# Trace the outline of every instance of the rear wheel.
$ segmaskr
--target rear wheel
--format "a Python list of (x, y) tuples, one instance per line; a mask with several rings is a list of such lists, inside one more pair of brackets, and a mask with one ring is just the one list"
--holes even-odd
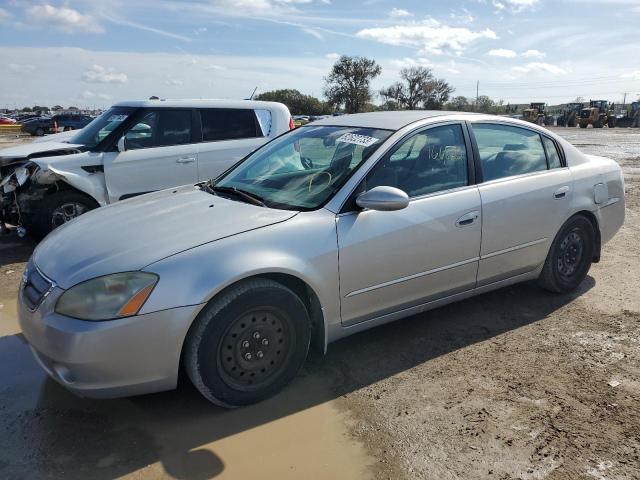
[(43, 128), (39, 127), (38, 127), (35, 132), (35, 135), (38, 136), (44, 136), (45, 132)]
[(593, 258), (595, 239), (595, 232), (592, 224), (585, 216), (577, 215), (567, 221), (556, 236), (550, 249), (538, 282), (544, 288), (552, 292), (565, 293), (575, 290), (585, 278), (590, 268)]
[(32, 221), (27, 224), (27, 228), (30, 232), (32, 236), (39, 240), (45, 237), (49, 232), (58, 227), (99, 206), (97, 202), (92, 198), (80, 192), (73, 190), (61, 190), (43, 199), (43, 206), (39, 211), (35, 212)]
[(587, 128), (588, 125), (583, 123), (580, 123), (579, 126), (581, 128)]
[(212, 403), (226, 407), (235, 407), (256, 403), (277, 393), (294, 378), (306, 359), (310, 340), (310, 322), (307, 310), (300, 298), (284, 285), (268, 279), (252, 279), (240, 283), (209, 303), (199, 315), (190, 330), (186, 340), (184, 360), (187, 373), (195, 387)]

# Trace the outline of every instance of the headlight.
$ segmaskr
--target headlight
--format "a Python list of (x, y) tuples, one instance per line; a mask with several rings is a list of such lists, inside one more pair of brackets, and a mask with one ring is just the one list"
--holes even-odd
[(151, 293), (159, 278), (156, 274), (144, 272), (124, 272), (105, 276), (86, 281), (71, 288), (62, 294), (57, 303), (55, 311), (60, 314), (84, 320), (96, 321), (114, 319), (136, 315)]

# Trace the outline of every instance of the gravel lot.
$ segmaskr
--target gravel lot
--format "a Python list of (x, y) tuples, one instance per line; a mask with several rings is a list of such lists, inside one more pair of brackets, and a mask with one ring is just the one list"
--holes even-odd
[(7, 478), (257, 478), (338, 478), (511, 479), (640, 479), (640, 176), (640, 130), (604, 130), (554, 129), (585, 152), (614, 157), (626, 171), (627, 224), (604, 249), (601, 262), (595, 265), (579, 291), (571, 295), (552, 295), (530, 283), (506, 288), (360, 334), (332, 345), (326, 358), (312, 358), (292, 386), (276, 398), (250, 408), (226, 411), (207, 405), (188, 384), (174, 392), (103, 402), (75, 398), (42, 374), (21, 338), (15, 319), (15, 296), (20, 275), (34, 244), (11, 236), (0, 239), (0, 477)]

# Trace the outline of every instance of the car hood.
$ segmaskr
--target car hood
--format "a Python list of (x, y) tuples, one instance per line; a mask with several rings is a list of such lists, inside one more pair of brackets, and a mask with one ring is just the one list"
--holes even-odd
[(50, 142), (29, 143), (0, 150), (0, 166), (6, 165), (16, 160), (20, 160), (50, 156), (56, 156), (80, 152), (84, 145), (66, 143), (62, 142), (52, 141)]
[(43, 273), (65, 289), (85, 280), (112, 273), (137, 270), (164, 258), (200, 245), (288, 220), (298, 213), (293, 211), (270, 209), (227, 199), (207, 193), (194, 186), (187, 186), (140, 196), (92, 211), (55, 230), (42, 241), (34, 253), (34, 262)]

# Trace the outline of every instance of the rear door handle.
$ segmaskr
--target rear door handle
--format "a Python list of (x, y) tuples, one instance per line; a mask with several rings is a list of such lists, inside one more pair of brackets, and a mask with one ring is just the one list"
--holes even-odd
[(467, 213), (459, 218), (454, 224), (458, 227), (462, 227), (467, 226), (473, 224), (480, 214), (479, 211), (473, 211)]
[(566, 194), (570, 191), (569, 186), (563, 186), (554, 192), (554, 198), (557, 199), (561, 199), (566, 197)]
[(196, 161), (196, 158), (194, 157), (182, 157), (178, 159), (177, 158), (176, 162), (181, 164), (192, 163)]

